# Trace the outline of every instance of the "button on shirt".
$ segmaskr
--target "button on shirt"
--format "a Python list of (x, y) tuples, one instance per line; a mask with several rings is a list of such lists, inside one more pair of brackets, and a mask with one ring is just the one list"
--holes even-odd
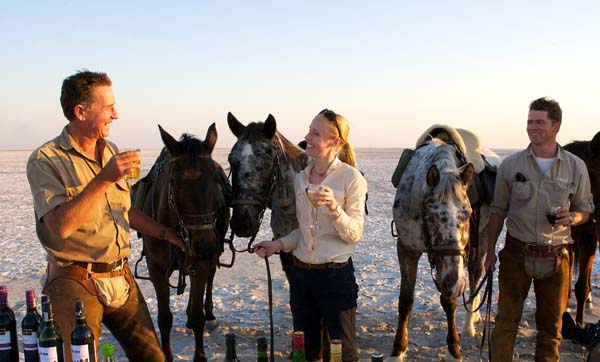
[(516, 153), (508, 157), (503, 161), (498, 170), (494, 200), (490, 211), (507, 219), (506, 224), (508, 233), (515, 238), (527, 243), (542, 245), (559, 245), (573, 242), (569, 226), (554, 226), (554, 232), (546, 216), (552, 206), (567, 206), (570, 202), (570, 211), (593, 212), (594, 208), (587, 169), (583, 161), (559, 146), (556, 158), (545, 175), (542, 174), (530, 145), (527, 149)]
[(306, 190), (309, 184), (308, 176), (315, 164), (311, 163), (296, 176), (294, 184), (296, 211), (299, 227), (281, 239), (285, 251), (293, 251), (294, 256), (306, 263), (319, 264), (334, 262), (345, 262), (354, 254), (355, 244), (361, 239), (364, 225), (364, 216), (367, 188), (367, 182), (357, 169), (340, 161), (337, 157), (330, 166), (321, 185), (327, 185), (332, 189), (337, 202), (341, 209), (341, 215), (333, 221), (326, 206), (320, 206), (316, 208), (318, 228), (314, 228), (315, 222), (314, 209), (308, 198)]
[(128, 184), (122, 180), (110, 186), (101, 201), (95, 206), (87, 220), (74, 232), (64, 240), (52, 233), (43, 222), (43, 217), (50, 211), (62, 204), (71, 200), (81, 192), (118, 150), (115, 145), (102, 139), (98, 140), (98, 145), (102, 150), (102, 164), (98, 163), (94, 158), (88, 157), (74, 141), (65, 127), (60, 135), (34, 151), (29, 158), (27, 165), (27, 175), (33, 196), (37, 235), (43, 246), (59, 265), (65, 265), (74, 261), (107, 263), (130, 255), (128, 212), (130, 208), (130, 192)]

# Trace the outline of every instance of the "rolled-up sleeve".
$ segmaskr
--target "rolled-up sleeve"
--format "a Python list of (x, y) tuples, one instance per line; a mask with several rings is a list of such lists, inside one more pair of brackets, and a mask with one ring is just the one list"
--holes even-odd
[(57, 172), (49, 160), (37, 155), (32, 155), (27, 164), (27, 176), (31, 189), (33, 198), (35, 215), (37, 220), (41, 222), (43, 217), (50, 211), (67, 201), (67, 196), (66, 189), (61, 180)]
[(491, 212), (502, 217), (506, 217), (508, 211), (510, 199), (510, 189), (507, 174), (506, 176), (507, 170), (506, 163), (504, 162), (499, 166), (496, 178), (495, 187), (494, 197), (493, 201), (491, 205), (490, 212)]
[(353, 177), (346, 186), (345, 195), (345, 204), (339, 217), (331, 222), (342, 240), (348, 243), (356, 243), (361, 239), (364, 226), (364, 217), (367, 188), (367, 182), (363, 176), (356, 170)]

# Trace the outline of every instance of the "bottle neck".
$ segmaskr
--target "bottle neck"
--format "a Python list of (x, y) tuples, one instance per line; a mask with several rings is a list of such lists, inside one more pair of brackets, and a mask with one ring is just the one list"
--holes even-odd
[(226, 354), (225, 358), (228, 360), (233, 360), (237, 358), (236, 352), (235, 345), (234, 343), (228, 343), (226, 346)]

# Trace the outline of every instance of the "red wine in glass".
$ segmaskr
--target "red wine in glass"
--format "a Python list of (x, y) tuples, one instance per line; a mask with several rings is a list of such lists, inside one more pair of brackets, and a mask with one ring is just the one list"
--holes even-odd
[(546, 215), (549, 222), (552, 226), (554, 226), (556, 225), (557, 215), (553, 213), (551, 213)]

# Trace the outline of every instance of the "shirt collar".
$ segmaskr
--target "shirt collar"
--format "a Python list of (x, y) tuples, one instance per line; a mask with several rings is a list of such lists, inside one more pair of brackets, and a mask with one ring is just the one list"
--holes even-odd
[[(565, 152), (567, 152), (566, 149), (565, 151), (561, 145), (557, 143), (557, 149), (558, 149), (557, 153), (556, 158), (560, 160), (564, 160), (566, 156)], [(534, 155), (533, 150), (531, 144), (529, 144), (526, 150), (526, 155), (532, 158), (535, 158), (535, 153)]]
[[(68, 125), (63, 128), (63, 129), (59, 137), (59, 146), (65, 150), (74, 150), (84, 157), (92, 161), (96, 162), (94, 158), (91, 158), (84, 153), (79, 146), (74, 140), (68, 131)], [(97, 146), (101, 147), (104, 159), (104, 153), (107, 149), (106, 144), (106, 140), (101, 138), (97, 140)]]
[[(336, 169), (342, 166), (342, 161), (336, 156), (330, 165), (326, 172), (326, 177), (332, 172)], [(308, 164), (304, 170), (307, 180), (311, 172), (314, 167), (314, 159), (311, 158), (310, 162)]]

